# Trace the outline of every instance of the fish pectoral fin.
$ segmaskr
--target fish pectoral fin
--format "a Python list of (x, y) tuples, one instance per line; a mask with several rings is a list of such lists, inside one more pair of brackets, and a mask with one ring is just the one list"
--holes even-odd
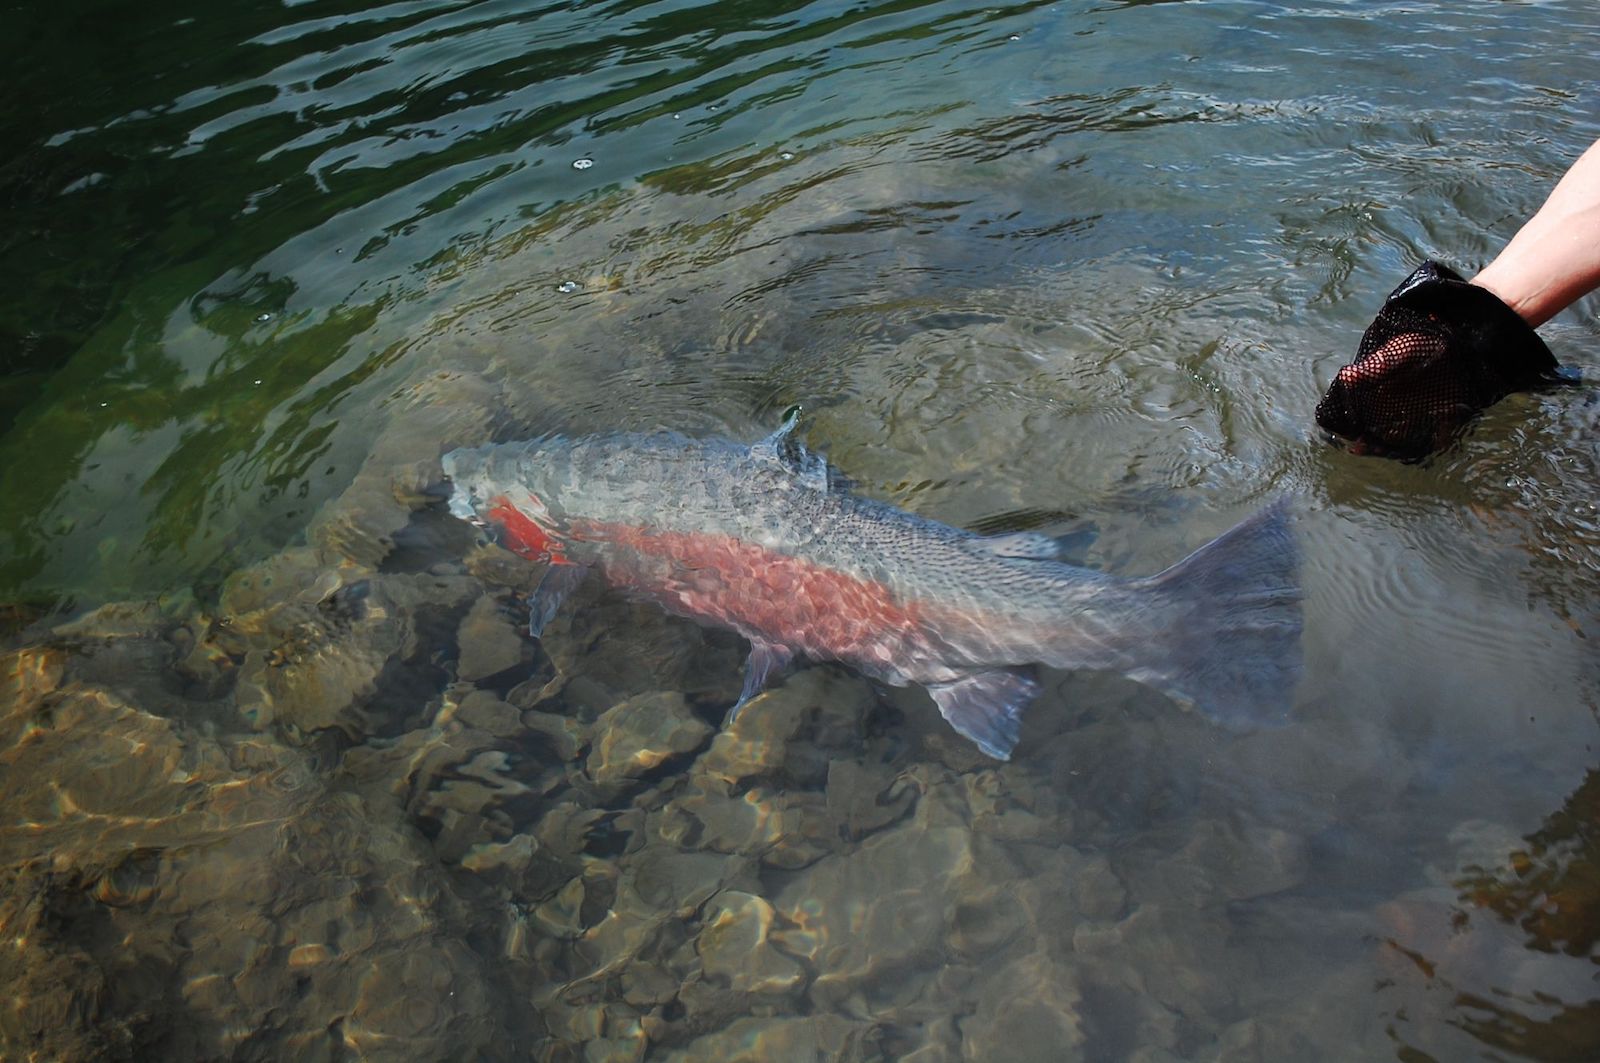
[(786, 667), (793, 655), (793, 651), (782, 645), (751, 638), (751, 651), (746, 665), (745, 682), (738, 701), (729, 712), (728, 722), (732, 723), (737, 717), (745, 704), (763, 690), (772, 673)]
[(950, 682), (929, 685), (927, 689), (945, 718), (955, 730), (975, 742), (984, 753), (997, 759), (1008, 760), (1019, 738), (1022, 712), (1039, 692), (1038, 682), (1023, 672), (1012, 669), (970, 673)]
[(551, 563), (530, 598), (530, 611), (529, 634), (534, 638), (539, 638), (544, 628), (556, 614), (564, 600), (581, 584), (588, 571), (585, 566), (567, 563)]

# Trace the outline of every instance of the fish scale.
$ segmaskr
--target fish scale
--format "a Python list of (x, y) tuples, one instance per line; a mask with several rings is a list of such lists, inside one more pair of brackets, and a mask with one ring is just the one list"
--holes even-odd
[(841, 661), (892, 685), (923, 684), (947, 720), (991, 756), (1008, 760), (1017, 744), (1022, 711), (1037, 692), (1031, 666), (1117, 671), (1154, 686), (1226, 725), (1245, 726), (1285, 719), (1299, 670), (1300, 601), (1295, 544), (1282, 506), (1270, 507), (1160, 574), (1123, 579), (1061, 562), (1053, 539), (1032, 533), (982, 536), (852, 493), (831, 466), (796, 440), (792, 415), (776, 433), (753, 445), (667, 433), (547, 438), (451, 451), (443, 458), (455, 515), (498, 528), (505, 546), (551, 566), (533, 598), (531, 630), (536, 634), (588, 571), (597, 571), (618, 589), (704, 624), (732, 629), (753, 646), (738, 709), (793, 657)]

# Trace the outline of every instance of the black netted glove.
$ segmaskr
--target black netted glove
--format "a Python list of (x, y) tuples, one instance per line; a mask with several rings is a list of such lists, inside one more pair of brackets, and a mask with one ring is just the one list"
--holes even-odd
[(1402, 458), (1419, 458), (1446, 445), (1475, 414), (1511, 393), (1558, 381), (1559, 368), (1551, 352), (1528, 324), (1490, 291), (1467, 283), (1449, 268), (1430, 260), (1413, 272), (1390, 296), (1363, 336), (1355, 360), (1341, 369), (1315, 410), (1317, 424), (1366, 451)]

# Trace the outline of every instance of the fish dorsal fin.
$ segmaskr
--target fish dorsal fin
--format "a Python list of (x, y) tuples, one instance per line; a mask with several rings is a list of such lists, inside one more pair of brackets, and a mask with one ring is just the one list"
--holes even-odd
[(1036, 532), (1016, 532), (983, 537), (977, 540), (982, 547), (997, 556), (1014, 558), (1038, 560), (1059, 560), (1062, 555), (1062, 544), (1052, 537)]
[(777, 430), (751, 447), (751, 455), (759, 459), (778, 462), (800, 479), (805, 485), (817, 490), (827, 490), (829, 486), (829, 470), (825, 459), (808, 451), (800, 440), (794, 438), (792, 434), (799, 421), (802, 408), (797, 404), (785, 411), (783, 422)]

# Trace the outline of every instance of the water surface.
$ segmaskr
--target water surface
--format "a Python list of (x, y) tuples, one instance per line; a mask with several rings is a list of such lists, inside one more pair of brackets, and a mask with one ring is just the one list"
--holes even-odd
[[(1452, 451), (1420, 466), (1360, 459), (1322, 444), (1309, 413), (1387, 291), (1427, 255), (1469, 272), (1487, 261), (1592, 139), (1600, 15), (1581, 3), (805, 4), (304, 2), (217, 9), (180, 4), (12, 11), (0, 246), (0, 585), (7, 637), (1, 836), (5, 1054), (66, 1058), (1576, 1059), (1600, 1053), (1595, 951), (1596, 413), (1588, 388), (1509, 398)], [(869, 495), (960, 526), (1072, 533), (1086, 562), (1118, 574), (1155, 572), (1276, 497), (1290, 499), (1304, 559), (1307, 667), (1288, 727), (1234, 736), (1117, 677), (1049, 673), (1011, 764), (987, 761), (947, 730), (921, 692), (883, 690), (842, 669), (800, 667), (722, 734), (745, 647), (587, 587), (537, 645), (520, 632), (537, 569), (483, 544), (421, 492), (446, 448), (543, 433), (657, 429), (758, 439), (799, 402), (806, 436)], [(1587, 299), (1543, 330), (1560, 360), (1596, 373), (1596, 303)]]

